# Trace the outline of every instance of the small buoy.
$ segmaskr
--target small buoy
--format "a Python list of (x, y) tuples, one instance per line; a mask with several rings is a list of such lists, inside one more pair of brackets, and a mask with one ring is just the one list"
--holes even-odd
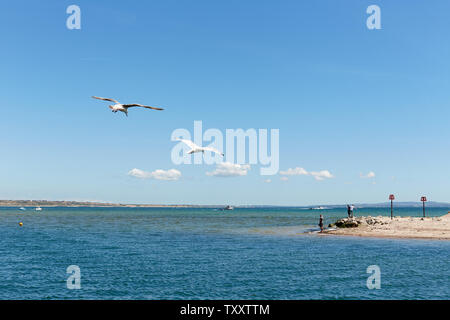
[(19, 222), (19, 226), (23, 226), (23, 223), (21, 222)]

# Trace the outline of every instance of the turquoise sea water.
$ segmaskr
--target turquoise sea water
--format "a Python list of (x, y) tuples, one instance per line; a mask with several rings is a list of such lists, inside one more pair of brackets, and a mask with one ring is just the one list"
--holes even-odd
[[(303, 210), (295, 208), (236, 209), (232, 211), (221, 211), (213, 209), (135, 208), (45, 208), (41, 211), (0, 208), (0, 299), (450, 299), (450, 241), (374, 239), (303, 234), (308, 230), (317, 229), (319, 213), (325, 215), (325, 225), (347, 215), (345, 209), (315, 210)], [(81, 270), (81, 290), (69, 290), (66, 286), (66, 267), (77, 264)], [(381, 270), (381, 290), (369, 290), (366, 285), (368, 265), (378, 265)], [(357, 210), (356, 215), (389, 215), (389, 209), (368, 208)], [(396, 216), (421, 216), (421, 208), (396, 209)], [(449, 208), (436, 208), (426, 210), (431, 217), (446, 214)], [(23, 227), (18, 226), (19, 220), (24, 223)]]

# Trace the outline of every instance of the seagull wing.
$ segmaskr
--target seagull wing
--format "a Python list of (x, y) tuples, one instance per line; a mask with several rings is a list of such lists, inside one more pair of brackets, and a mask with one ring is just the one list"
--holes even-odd
[(215, 148), (211, 147), (204, 147), (203, 150), (208, 151), (210, 151), (218, 154), (224, 156), (224, 154)]
[(92, 98), (101, 100), (115, 102), (115, 103), (119, 103), (119, 102), (113, 99), (108, 98), (104, 98), (100, 97), (92, 96)]
[(141, 107), (149, 109), (158, 110), (164, 110), (163, 108), (159, 108), (148, 106), (143, 105), (139, 104), (123, 104), (123, 107), (127, 108), (132, 107)]
[(178, 139), (176, 140), (180, 141), (184, 143), (192, 149), (196, 149), (200, 147), (191, 141), (186, 139)]

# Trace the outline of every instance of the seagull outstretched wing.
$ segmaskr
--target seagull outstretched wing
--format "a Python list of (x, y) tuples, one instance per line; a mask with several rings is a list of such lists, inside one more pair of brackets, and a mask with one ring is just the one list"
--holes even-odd
[(222, 156), (224, 156), (224, 153), (223, 153), (216, 149), (212, 147), (204, 147), (203, 150), (208, 151), (212, 151), (210, 152), (216, 153)]
[(200, 147), (191, 141), (186, 139), (177, 139), (175, 140), (180, 141), (182, 142), (188, 146), (192, 149), (196, 149), (200, 148)]
[(159, 108), (155, 107), (147, 106), (139, 104), (123, 104), (124, 109), (125, 108), (134, 107), (141, 107), (149, 109), (158, 110), (164, 110), (163, 108)]
[(92, 96), (92, 98), (101, 100), (115, 102), (115, 103), (119, 103), (119, 102), (113, 99), (108, 98), (104, 98), (100, 97)]

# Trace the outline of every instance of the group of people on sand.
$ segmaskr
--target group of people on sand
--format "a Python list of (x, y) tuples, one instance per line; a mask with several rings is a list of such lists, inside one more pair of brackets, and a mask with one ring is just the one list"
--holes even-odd
[[(347, 205), (347, 210), (348, 218), (353, 218), (353, 214), (355, 207), (353, 204), (351, 205)], [(324, 232), (323, 231), (323, 215), (321, 214), (319, 218), (319, 222), (318, 226), (320, 227), (320, 233)]]

